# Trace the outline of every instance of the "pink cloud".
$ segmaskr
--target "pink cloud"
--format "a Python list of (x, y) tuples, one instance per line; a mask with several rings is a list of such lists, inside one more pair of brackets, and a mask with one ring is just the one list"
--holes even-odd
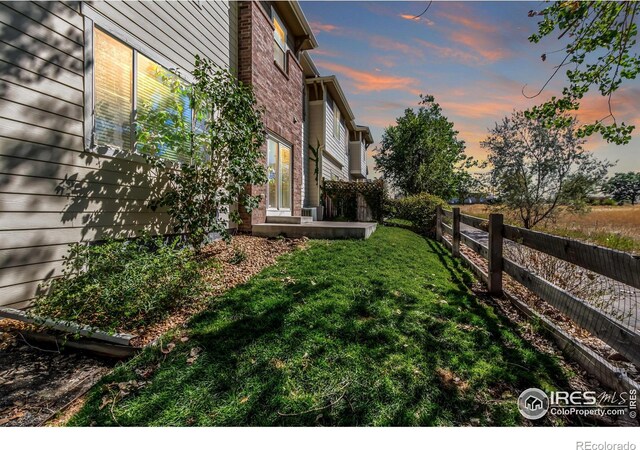
[(422, 46), (434, 52), (440, 57), (449, 59), (453, 59), (466, 64), (478, 64), (482, 63), (481, 58), (477, 55), (465, 51), (450, 47), (440, 46), (424, 40), (415, 38), (415, 41)]
[(335, 51), (319, 48), (312, 50), (312, 55), (315, 56), (336, 57), (340, 56), (340, 53)]
[(350, 80), (357, 91), (366, 92), (371, 92), (393, 90), (402, 90), (417, 95), (421, 92), (418, 88), (419, 82), (415, 78), (378, 74), (354, 69), (351, 67), (341, 65), (325, 61), (316, 61), (317, 65), (331, 72), (339, 74)]
[(400, 14), (399, 17), (403, 19), (413, 21), (417, 23), (423, 23), (429, 26), (431, 26), (435, 25), (435, 22), (434, 22), (428, 18), (424, 17), (416, 17), (415, 15), (407, 14)]
[(495, 26), (484, 22), (476, 21), (467, 17), (472, 13), (469, 11), (465, 12), (466, 16), (456, 14), (452, 14), (445, 11), (438, 12), (438, 16), (446, 18), (449, 21), (463, 26), (468, 29), (474, 30), (483, 33), (493, 33), (498, 31), (498, 28)]
[(310, 25), (315, 34), (319, 34), (323, 32), (331, 33), (336, 31), (340, 28), (339, 27), (335, 25), (322, 23), (320, 22), (311, 22)]
[(505, 49), (500, 47), (502, 41), (490, 38), (478, 33), (462, 31), (454, 31), (456, 32), (451, 32), (449, 36), (452, 41), (463, 45), (473, 50), (483, 58), (491, 63), (509, 56), (510, 52)]
[(395, 52), (399, 52), (407, 55), (414, 56), (422, 57), (423, 56), (421, 52), (413, 46), (409, 45), (405, 43), (382, 36), (378, 35), (369, 35), (367, 41), (374, 47), (384, 50)]
[(397, 64), (394, 57), (388, 56), (382, 56), (378, 55), (373, 58), (376, 64), (377, 64), (384, 67), (389, 68), (395, 67)]

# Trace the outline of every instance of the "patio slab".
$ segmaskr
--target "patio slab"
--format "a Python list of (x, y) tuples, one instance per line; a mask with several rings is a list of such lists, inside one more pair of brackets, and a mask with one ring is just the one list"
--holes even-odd
[(256, 224), (252, 226), (252, 234), (256, 236), (267, 237), (276, 237), (281, 235), (286, 237), (293, 238), (307, 237), (313, 239), (368, 239), (376, 229), (378, 223), (372, 222), (342, 222), (316, 221), (307, 223), (293, 224), (272, 223)]

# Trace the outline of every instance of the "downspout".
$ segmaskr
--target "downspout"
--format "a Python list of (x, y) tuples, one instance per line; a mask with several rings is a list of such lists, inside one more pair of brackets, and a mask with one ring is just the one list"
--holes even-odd
[(322, 206), (321, 197), (321, 188), (323, 177), (323, 155), (325, 150), (326, 142), (326, 88), (323, 82), (321, 80), (322, 96), (322, 136), (321, 149), (318, 153), (318, 169), (319, 173), (318, 180), (318, 206)]

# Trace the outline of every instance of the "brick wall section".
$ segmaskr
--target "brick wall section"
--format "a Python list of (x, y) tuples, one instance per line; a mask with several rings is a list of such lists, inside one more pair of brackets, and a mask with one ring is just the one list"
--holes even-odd
[[(302, 161), (302, 100), (303, 70), (292, 54), (288, 54), (288, 70), (286, 74), (274, 63), (273, 34), (274, 30), (271, 21), (258, 2), (242, 1), (239, 5), (239, 60), (238, 75), (240, 80), (252, 85), (259, 105), (265, 108), (264, 120), (266, 129), (292, 144), (293, 171), (292, 176), (292, 215), (301, 215)], [(263, 199), (259, 208), (253, 210), (250, 215), (240, 210), (243, 222), (240, 226), (241, 231), (251, 231), (251, 224), (265, 223), (266, 214), (266, 185), (249, 187), (253, 195), (262, 195)], [(265, 166), (267, 148), (266, 143), (263, 149)]]

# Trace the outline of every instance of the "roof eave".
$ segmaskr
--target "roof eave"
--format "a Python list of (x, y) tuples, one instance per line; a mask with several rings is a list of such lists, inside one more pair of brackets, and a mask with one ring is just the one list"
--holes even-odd
[(303, 36), (304, 41), (299, 50), (308, 50), (313, 49), (318, 47), (318, 43), (312, 30), (302, 10), (298, 1), (289, 1), (291, 6), (294, 14), (297, 20), (306, 34)]
[[(348, 123), (353, 131), (355, 128), (355, 117), (351, 109), (344, 93), (335, 75), (334, 75), (320, 77), (310, 78), (306, 80), (306, 83), (309, 84), (320, 82), (325, 84), (332, 85), (336, 92), (339, 101), (339, 105), (348, 119)], [(334, 97), (334, 101), (336, 100)]]

